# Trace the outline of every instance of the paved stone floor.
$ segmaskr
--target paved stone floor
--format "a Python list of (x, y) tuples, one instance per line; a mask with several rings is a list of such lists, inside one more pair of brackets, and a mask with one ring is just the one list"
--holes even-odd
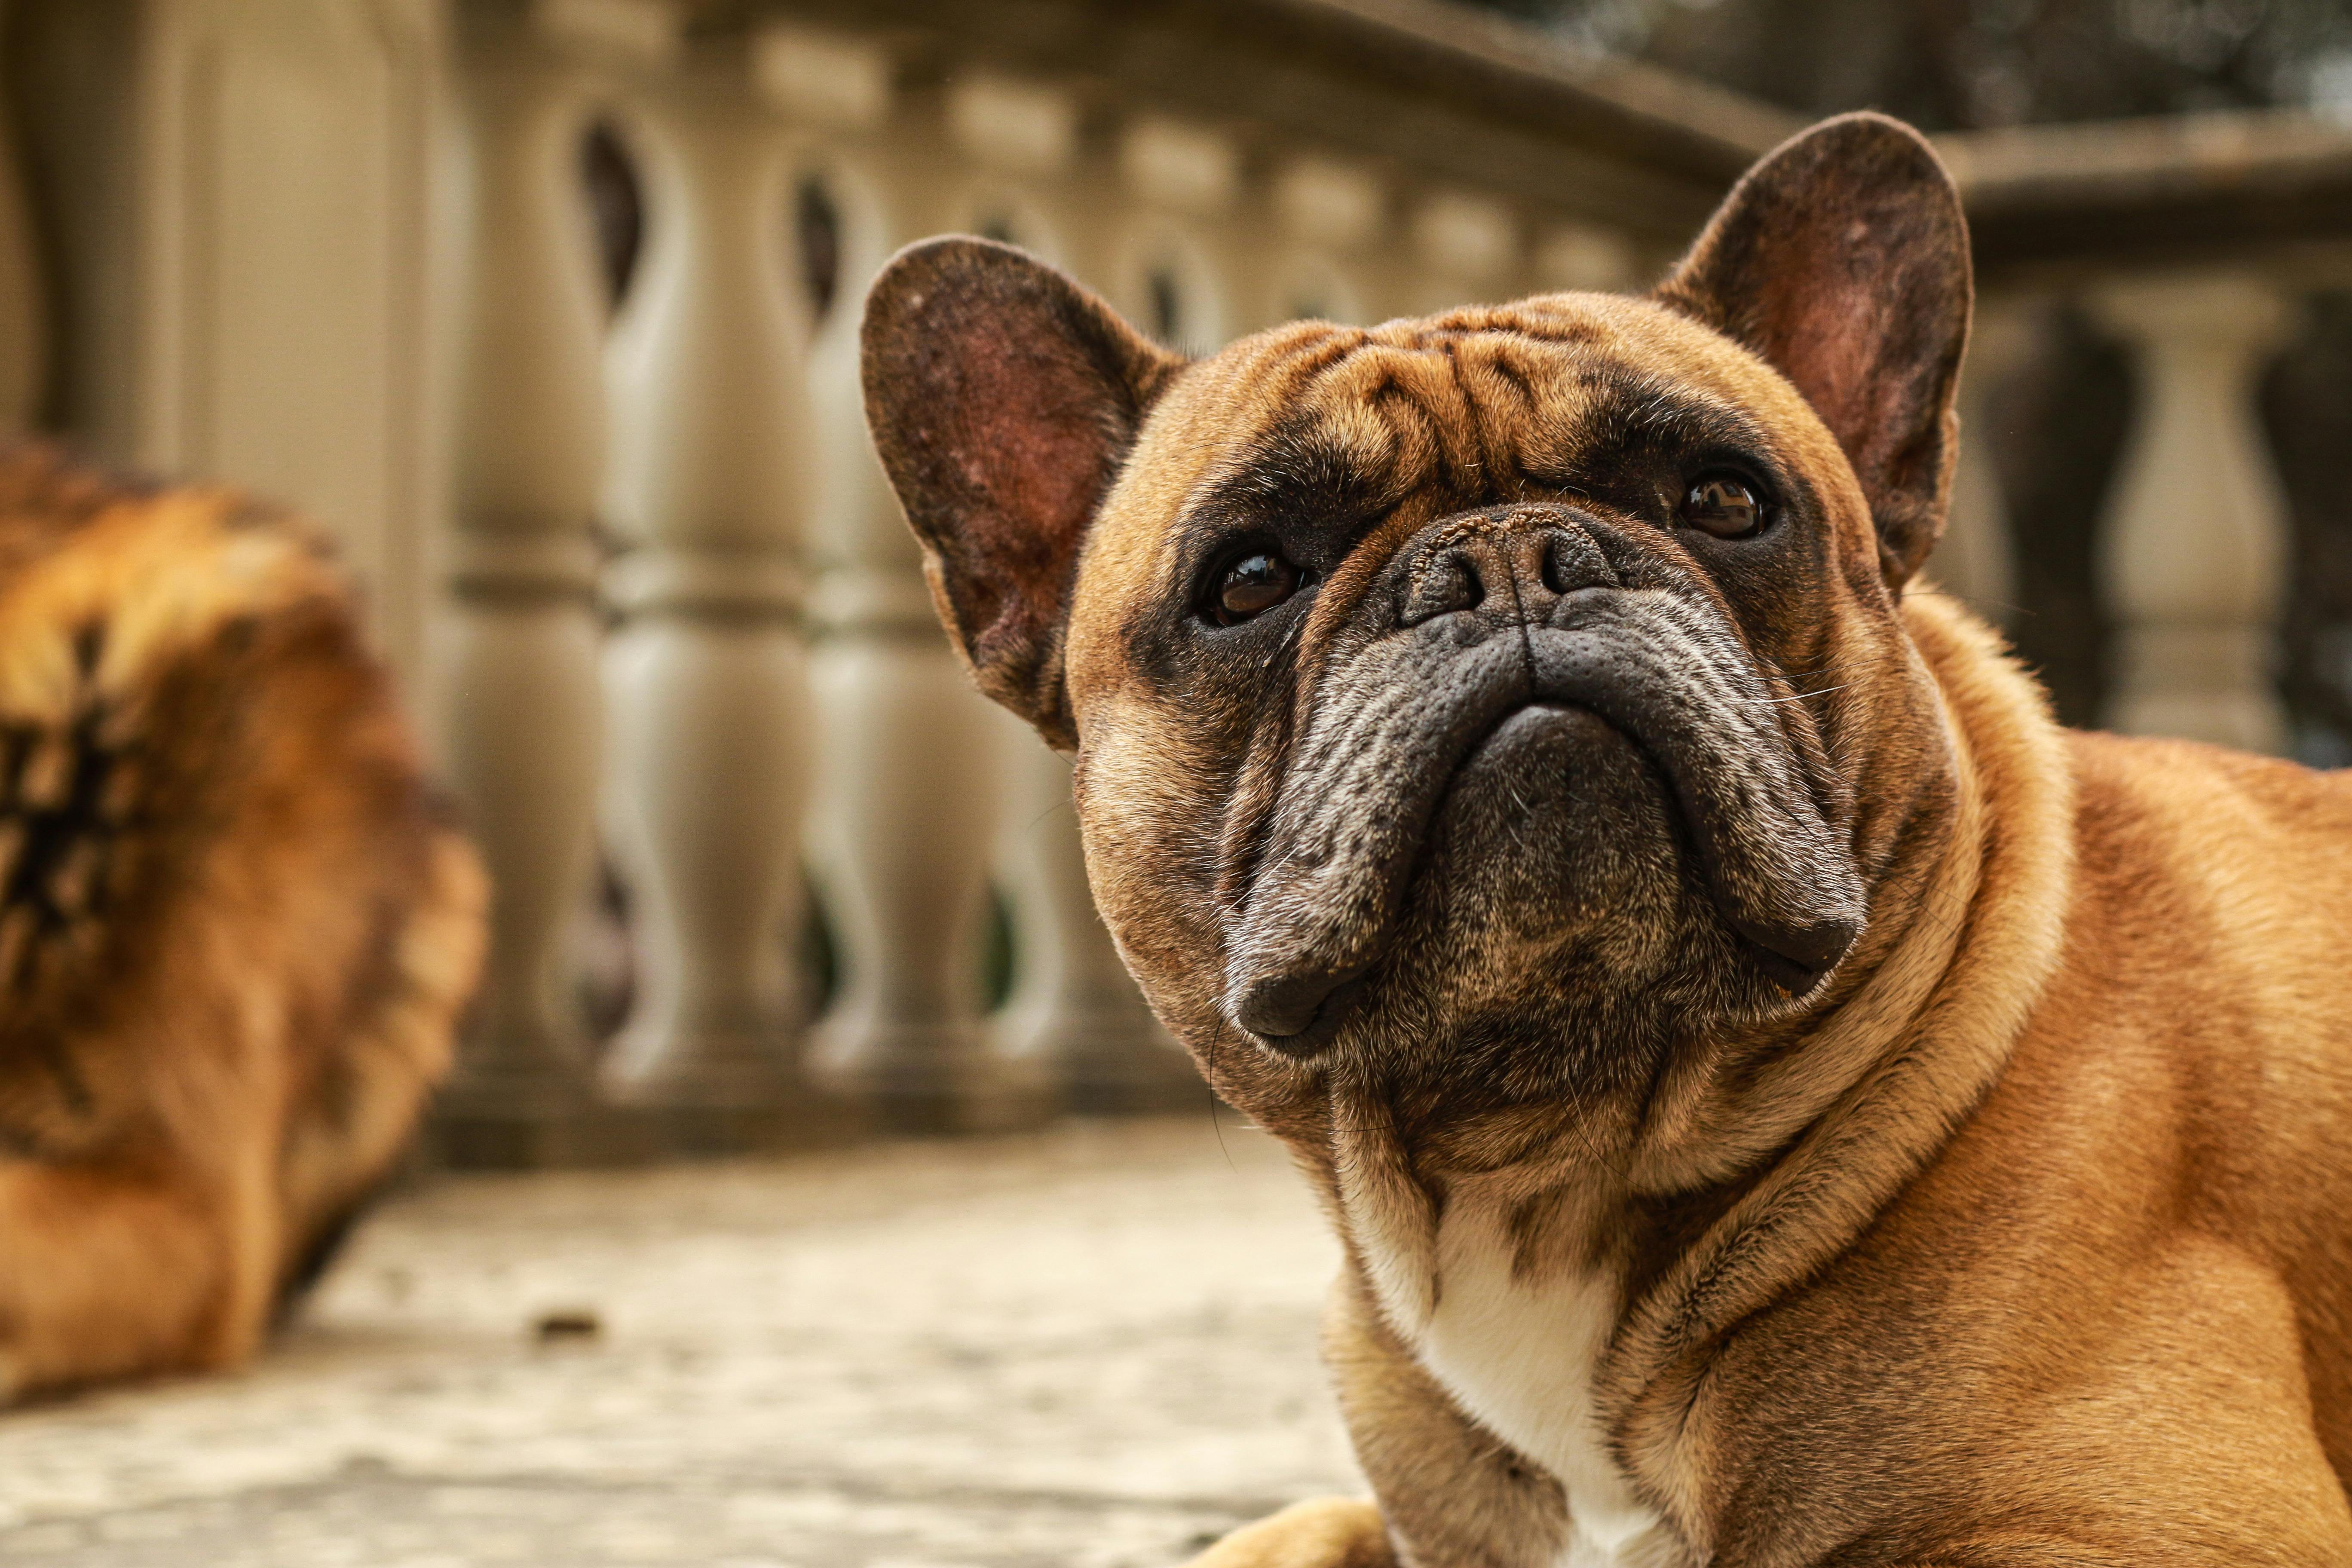
[(253, 1368), (236, 1376), (121, 1391), (0, 1415), (0, 1563), (149, 1568), (456, 1568), (467, 1564), (709, 1564), (723, 1568), (1159, 1568), (1234, 1523), (1299, 1497), (1358, 1485), (1314, 1356), (1314, 1321), (1337, 1255), (1302, 1186), (1269, 1139), (1206, 1116), (1075, 1125), (1022, 1139), (881, 1146), (821, 1156), (625, 1173), (434, 1178), (369, 1220), (298, 1321)]

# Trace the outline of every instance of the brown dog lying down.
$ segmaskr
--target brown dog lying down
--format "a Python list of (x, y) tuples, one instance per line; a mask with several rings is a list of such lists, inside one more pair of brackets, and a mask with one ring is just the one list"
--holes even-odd
[(439, 820), (383, 669), (362, 648), (343, 583), (310, 531), (216, 489), (125, 492), (33, 452), (0, 458), (0, 1400), (97, 1379), (231, 1364), (252, 1350), (277, 1303), (394, 1161), (449, 1057), (451, 1027), (479, 962), (486, 884), (469, 847)]
[(2352, 1563), (2352, 780), (2198, 746), (2063, 732), (1987, 629), (1912, 582), (1943, 524), (1972, 285), (1958, 196), (1928, 147), (1896, 122), (1861, 115), (1816, 127), (1750, 172), (1669, 280), (1645, 299), (1563, 294), (1363, 330), (1297, 323), (1187, 363), (1152, 346), (1072, 282), (1010, 248), (955, 238), (908, 250), (877, 282), (865, 321), (868, 418), (929, 561), (940, 609), (984, 689), (1075, 753), (1093, 888), (1130, 965), (1221, 1094), (1285, 1141), (1322, 1195), (1348, 1251), (1327, 1331), (1341, 1404), (1378, 1503), (1308, 1503), (1228, 1539), (1205, 1562), (1240, 1565), (1995, 1565)]

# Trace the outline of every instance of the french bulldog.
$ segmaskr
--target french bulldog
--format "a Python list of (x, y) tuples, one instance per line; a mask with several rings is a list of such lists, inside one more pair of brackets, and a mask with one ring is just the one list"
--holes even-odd
[(1684, 259), (1645, 297), (1560, 293), (1364, 328), (1294, 322), (1189, 361), (1154, 345), (1071, 279), (1010, 247), (958, 237), (911, 247), (875, 283), (863, 322), (868, 423), (926, 558), (939, 613), (982, 689), (1073, 754), (1092, 888), (1136, 978), (1220, 1095), (1287, 1144), (1345, 1245), (1326, 1335), (1339, 1402), (1376, 1500), (1305, 1502), (1210, 1549), (1213, 1568), (1819, 1568), (2352, 1562), (2352, 782), (2192, 744), (2064, 731), (1991, 631), (1920, 579), (1949, 496), (1973, 282), (1961, 203), (1928, 143), (1894, 120), (1832, 119), (1767, 155), (1737, 184)]

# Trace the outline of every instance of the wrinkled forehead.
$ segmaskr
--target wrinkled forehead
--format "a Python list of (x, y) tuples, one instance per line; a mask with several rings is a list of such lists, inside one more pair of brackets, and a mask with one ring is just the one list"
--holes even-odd
[(1412, 504), (1454, 510), (1535, 488), (1574, 488), (1581, 469), (1643, 443), (1753, 454), (1783, 468), (1815, 473), (1844, 468), (1833, 440), (1793, 386), (1761, 361), (1711, 330), (1646, 300), (1612, 295), (1563, 294), (1361, 329), (1303, 322), (1246, 338), (1187, 368), (1152, 414), (1090, 535), (1082, 577), (1116, 596), (1167, 570), (1183, 541), (1172, 520), (1222, 508), (1322, 514), (1358, 525)]

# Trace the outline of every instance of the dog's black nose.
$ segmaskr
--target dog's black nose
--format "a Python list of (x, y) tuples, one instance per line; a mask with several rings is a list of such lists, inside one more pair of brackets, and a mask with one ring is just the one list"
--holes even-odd
[(1435, 521), (1404, 550), (1399, 564), (1406, 583), (1400, 624), (1410, 627), (1442, 615), (1475, 611), (1522, 621), (1540, 621), (1558, 599), (1581, 589), (1619, 585), (1619, 577), (1589, 534), (1571, 521), (1561, 508), (1544, 506), (1462, 515)]

